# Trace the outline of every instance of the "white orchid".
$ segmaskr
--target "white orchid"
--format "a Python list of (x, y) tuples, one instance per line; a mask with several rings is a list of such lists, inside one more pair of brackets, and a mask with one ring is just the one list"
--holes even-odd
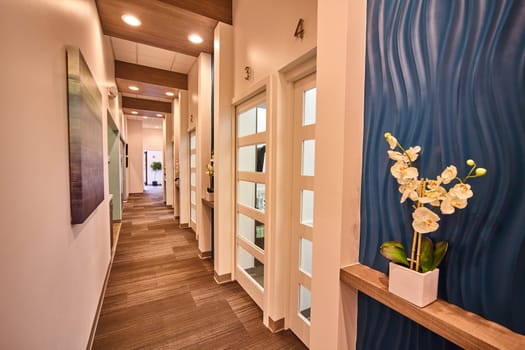
[[(405, 149), (392, 134), (387, 132), (383, 135), (391, 148), (387, 151), (389, 158), (395, 161), (390, 170), (392, 176), (396, 178), (401, 196), (400, 202), (404, 203), (408, 198), (416, 203), (413, 218), (412, 226), (415, 230), (412, 246), (412, 253), (409, 267), (413, 269), (415, 260), (415, 270), (419, 271), (419, 260), (421, 249), (421, 234), (438, 231), (440, 217), (424, 205), (438, 208), (442, 214), (452, 214), (457, 209), (464, 209), (467, 205), (467, 200), (473, 196), (470, 185), (466, 183), (469, 179), (486, 175), (487, 170), (483, 168), (478, 168), (475, 162), (471, 158), (465, 162), (472, 168), (464, 179), (457, 178), (457, 168), (453, 165), (447, 166), (436, 179), (419, 179), (419, 170), (413, 166), (413, 162), (418, 159), (422, 147), (416, 146)], [(448, 185), (455, 180), (459, 182), (448, 190), (442, 185)], [(385, 255), (392, 244), (384, 247)], [(440, 242), (440, 247), (446, 246), (446, 242)], [(414, 255), (417, 248), (418, 254)], [(396, 244), (399, 242), (387, 242)], [(444, 255), (444, 251), (440, 252)]]
[(412, 215), (414, 219), (412, 225), (415, 231), (423, 234), (432, 232), (436, 231), (439, 227), (438, 221), (440, 220), (439, 216), (427, 208), (425, 207), (418, 207)]

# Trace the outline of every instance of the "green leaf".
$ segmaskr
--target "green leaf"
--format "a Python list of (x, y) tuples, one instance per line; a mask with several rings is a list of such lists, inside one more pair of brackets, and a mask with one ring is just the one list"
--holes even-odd
[(423, 273), (433, 270), (434, 268), (432, 267), (433, 263), (433, 259), (434, 245), (431, 239), (427, 237), (423, 237), (422, 240), (421, 244), (420, 263), (420, 268)]
[(380, 253), (386, 258), (396, 263), (402, 264), (406, 266), (409, 266), (404, 246), (400, 242), (394, 241), (390, 241), (382, 244), (380, 248)]
[(448, 247), (448, 242), (444, 241), (443, 241), (436, 243), (433, 255), (433, 259), (432, 268), (433, 269), (437, 268), (442, 261), (447, 251)]

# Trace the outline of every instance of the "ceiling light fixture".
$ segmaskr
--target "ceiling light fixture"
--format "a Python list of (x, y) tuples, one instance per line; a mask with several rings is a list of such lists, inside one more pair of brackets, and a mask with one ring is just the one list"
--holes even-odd
[(202, 43), (204, 41), (202, 37), (200, 35), (196, 34), (192, 34), (188, 36), (188, 40), (193, 43), (198, 44)]
[(129, 89), (133, 91), (137, 91), (140, 89), (136, 86), (129, 86)]
[(132, 15), (127, 14), (123, 14), (121, 18), (126, 24), (136, 27), (141, 25), (141, 21), (136, 17)]
[(173, 97), (174, 95), (174, 93), (169, 91), (165, 93), (167, 96)]
[(162, 117), (164, 115), (159, 113), (155, 115), (158, 117)]
[(139, 113), (136, 111), (131, 111), (131, 114), (136, 115)]

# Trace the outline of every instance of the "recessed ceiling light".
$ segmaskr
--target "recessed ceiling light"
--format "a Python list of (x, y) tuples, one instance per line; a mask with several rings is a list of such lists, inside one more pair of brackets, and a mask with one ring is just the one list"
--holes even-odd
[(159, 113), (155, 115), (158, 117), (162, 117), (164, 115)]
[(129, 86), (129, 89), (133, 91), (137, 91), (140, 89), (136, 86)]
[(137, 115), (139, 113), (136, 111), (131, 111), (131, 114)]
[(169, 91), (165, 93), (166, 95), (171, 97), (174, 96), (174, 93)]
[(132, 15), (128, 14), (124, 14), (121, 18), (124, 22), (131, 26), (139, 26), (141, 25), (141, 21), (136, 17)]
[(196, 34), (192, 34), (188, 36), (188, 40), (193, 43), (198, 44), (202, 43), (203, 42), (203, 38), (200, 35)]

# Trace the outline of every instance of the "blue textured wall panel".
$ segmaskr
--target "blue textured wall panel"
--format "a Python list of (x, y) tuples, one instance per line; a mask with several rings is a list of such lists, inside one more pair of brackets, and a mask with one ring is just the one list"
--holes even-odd
[[(384, 132), (390, 131), (406, 146), (421, 145), (422, 153), (416, 164), (422, 176), (434, 179), (448, 164), (456, 165), (461, 176), (469, 170), (464, 161), (470, 157), (488, 170), (487, 176), (469, 181), (475, 194), (466, 208), (448, 216), (442, 216), (439, 230), (431, 234), (432, 239), (449, 241), (449, 250), (440, 268), (440, 297), (525, 335), (525, 150), (525, 1), (498, 0), (472, 1), (448, 0), (418, 1), (368, 0), (364, 143), (361, 218), (360, 262), (387, 273), (387, 260), (378, 253), (378, 247), (384, 240), (401, 240), (409, 247), (412, 233), (410, 203), (400, 204), (396, 180), (388, 172), (392, 164), (385, 154), (388, 146), (383, 137)], [(451, 348), (451, 344), (365, 296), (359, 295), (358, 349), (385, 348), (402, 349), (413, 348)]]

